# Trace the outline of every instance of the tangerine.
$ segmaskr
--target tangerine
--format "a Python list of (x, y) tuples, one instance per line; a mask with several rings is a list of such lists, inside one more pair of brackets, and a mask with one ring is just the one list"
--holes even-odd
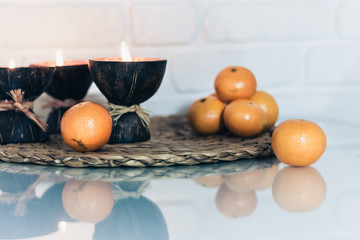
[(107, 109), (101, 105), (93, 102), (83, 102), (75, 105), (66, 111), (61, 120), (60, 128), (62, 137), (65, 143), (71, 148), (76, 151), (94, 151), (100, 148), (106, 144), (110, 137), (112, 129), (112, 119)]
[(267, 121), (265, 113), (259, 105), (254, 102), (250, 100), (244, 99), (239, 99), (234, 101), (227, 105), (224, 111), (224, 118), (225, 126), (233, 133), (239, 136), (244, 137), (254, 137), (262, 132)]
[(189, 107), (188, 114), (188, 122), (191, 128), (197, 132), (206, 135), (210, 134), (214, 134), (221, 130), (224, 126), (223, 121), (223, 115), (225, 104), (218, 99), (217, 97), (213, 96), (209, 96), (199, 99), (192, 103), (193, 104)]
[(252, 96), (251, 100), (258, 104), (264, 111), (266, 114), (267, 118), (267, 122), (265, 126), (265, 130), (269, 129), (274, 126), (278, 118), (279, 112), (278, 104), (277, 103), (274, 97), (268, 93), (263, 91), (256, 91), (254, 95)]
[(271, 145), (276, 156), (280, 161), (286, 164), (294, 166), (307, 166), (316, 162), (325, 151), (327, 142), (325, 133), (319, 125), (311, 121), (300, 119), (291, 119), (283, 122), (276, 127), (272, 135)]
[(230, 102), (236, 99), (249, 99), (255, 94), (257, 85), (255, 75), (248, 69), (243, 67), (237, 66), (231, 66), (224, 69), (216, 76), (215, 81), (215, 90), (217, 95), (220, 100), (226, 103)]

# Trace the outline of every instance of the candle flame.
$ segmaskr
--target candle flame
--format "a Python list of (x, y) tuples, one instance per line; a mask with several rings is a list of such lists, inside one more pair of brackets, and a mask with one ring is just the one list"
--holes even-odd
[(63, 54), (62, 56), (62, 52), (59, 48), (59, 50), (57, 50), (56, 55), (56, 65), (58, 66), (62, 66), (64, 65)]
[(14, 69), (16, 65), (15, 66), (15, 62), (12, 58), (9, 63), (9, 67), (10, 69)]
[(131, 61), (132, 59), (128, 48), (125, 42), (123, 40), (121, 43), (121, 56), (123, 61)]

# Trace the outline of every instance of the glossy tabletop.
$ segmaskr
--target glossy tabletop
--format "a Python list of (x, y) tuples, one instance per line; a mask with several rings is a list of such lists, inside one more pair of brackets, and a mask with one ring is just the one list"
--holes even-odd
[(328, 139), (328, 147), (321, 159), (311, 167), (301, 168), (288, 167), (271, 158), (192, 166), (157, 168), (80, 169), (6, 163), (0, 162), (0, 239), (157, 239), (192, 239), (196, 240), (225, 239), (360, 239), (360, 229), (358, 225), (360, 221), (360, 146), (359, 142), (360, 126), (330, 122), (319, 122), (326, 132)]

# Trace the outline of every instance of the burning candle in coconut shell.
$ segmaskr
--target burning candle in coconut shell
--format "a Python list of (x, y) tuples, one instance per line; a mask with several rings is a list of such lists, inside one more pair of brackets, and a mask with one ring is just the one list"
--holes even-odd
[(125, 43), (122, 43), (122, 57), (89, 59), (89, 65), (90, 73), (93, 80), (99, 89), (109, 102), (107, 106), (113, 118), (113, 130), (110, 138), (109, 143), (136, 142), (143, 141), (150, 139), (149, 124), (149, 116), (146, 110), (142, 109), (139, 104), (147, 100), (154, 95), (160, 86), (164, 75), (167, 61), (159, 58), (147, 58), (131, 57)]
[(44, 141), (48, 139), (48, 135), (46, 131), (47, 125), (32, 111), (34, 100), (42, 94), (51, 83), (54, 72), (54, 67), (37, 66), (23, 67), (15, 67), (15, 60), (11, 60), (8, 67), (0, 67), (0, 125), (2, 126), (0, 129), (0, 143), (11, 143), (34, 142)]
[(60, 122), (63, 115), (70, 107), (82, 101), (85, 97), (92, 82), (90, 77), (87, 60), (70, 60), (64, 61), (62, 51), (57, 49), (56, 56), (56, 61), (50, 62), (45, 62), (34, 64), (34, 66), (51, 66), (55, 67), (54, 79), (51, 85), (47, 88), (46, 93), (53, 98), (53, 99), (43, 106), (53, 108), (47, 120), (49, 127), (48, 129), (49, 133), (60, 133)]

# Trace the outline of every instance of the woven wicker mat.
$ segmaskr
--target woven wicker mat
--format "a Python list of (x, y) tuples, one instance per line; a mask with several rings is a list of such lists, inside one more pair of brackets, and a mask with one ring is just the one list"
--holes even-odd
[(0, 160), (7, 162), (28, 163), (32, 163), (44, 165), (79, 167), (109, 167), (132, 166), (140, 167), (153, 166), (188, 165), (193, 165), (203, 163), (207, 163), (239, 160), (272, 156), (271, 141), (271, 132), (266, 132), (256, 138), (244, 139), (234, 136), (227, 132), (221, 134), (208, 136), (201, 136), (194, 133), (189, 127), (185, 116), (170, 116), (166, 117), (156, 117), (152, 118), (151, 128), (151, 140), (145, 142), (126, 144), (108, 144), (96, 152), (88, 152), (84, 153), (72, 151), (69, 147), (65, 145), (59, 135), (55, 135), (51, 136), (50, 140), (44, 143), (8, 144), (0, 146)]

